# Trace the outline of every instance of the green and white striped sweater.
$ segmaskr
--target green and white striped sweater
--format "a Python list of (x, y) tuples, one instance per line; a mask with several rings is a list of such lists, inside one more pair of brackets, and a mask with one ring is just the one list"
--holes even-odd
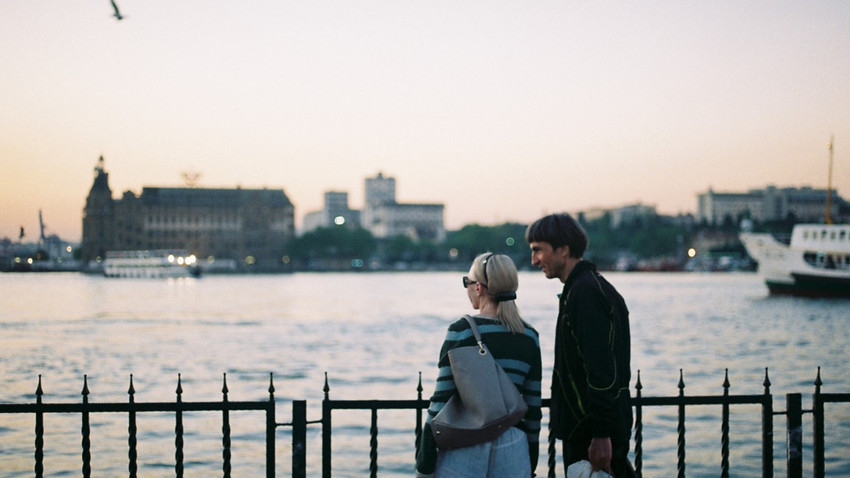
[[(539, 451), (539, 435), (541, 423), (541, 380), (542, 372), (541, 355), (538, 332), (530, 326), (526, 325), (523, 334), (514, 334), (498, 320), (482, 316), (474, 316), (483, 341), (501, 366), (517, 387), (529, 407), (525, 417), (517, 426), (527, 434), (532, 470), (536, 468)], [(431, 421), (456, 391), (448, 355), (449, 350), (460, 347), (477, 345), (468, 323), (463, 317), (449, 326), (447, 335), (441, 348), (438, 363), (439, 370), (434, 393), (430, 399), (430, 404), (417, 459), (417, 470), (424, 474), (433, 473), (436, 463), (437, 448), (432, 436), (430, 426)]]

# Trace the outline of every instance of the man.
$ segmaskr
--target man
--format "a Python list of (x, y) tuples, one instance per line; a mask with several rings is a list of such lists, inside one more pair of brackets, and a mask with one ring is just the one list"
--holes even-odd
[(550, 215), (537, 220), (526, 230), (526, 239), (530, 246), (532, 265), (541, 268), (547, 278), (559, 278), (564, 285), (559, 301), (551, 395), (550, 430), (556, 438), (563, 440), (563, 454), (565, 467), (582, 460), (589, 460), (594, 470), (605, 470), (617, 478), (633, 476), (633, 471), (628, 461), (632, 422), (632, 415), (629, 391), (630, 369), (630, 331), (626, 304), (614, 287), (597, 272), (595, 264), (582, 259), (588, 244), (587, 235), (579, 223), (567, 213)]

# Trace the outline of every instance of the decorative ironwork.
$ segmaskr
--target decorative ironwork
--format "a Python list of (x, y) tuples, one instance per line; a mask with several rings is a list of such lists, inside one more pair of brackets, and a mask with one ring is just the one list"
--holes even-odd
[[(292, 401), (292, 422), (279, 424), (275, 420), (275, 390), (272, 373), (269, 379), (268, 400), (230, 402), (226, 374), (223, 375), (222, 400), (215, 402), (183, 402), (182, 376), (178, 374), (175, 402), (156, 402), (140, 403), (135, 400), (134, 377), (130, 374), (127, 403), (90, 403), (87, 376), (83, 375), (82, 403), (44, 403), (44, 393), (40, 374), (35, 394), (35, 404), (0, 404), (0, 413), (30, 413), (35, 416), (34, 473), (37, 478), (43, 477), (44, 445), (44, 413), (66, 413), (81, 414), (82, 476), (91, 477), (91, 429), (89, 420), (92, 413), (118, 412), (128, 414), (128, 471), (131, 478), (136, 477), (138, 470), (137, 433), (136, 420), (139, 413), (154, 412), (173, 412), (175, 416), (175, 472), (177, 477), (183, 477), (183, 411), (220, 411), (222, 415), (222, 470), (225, 477), (230, 477), (232, 459), (230, 417), (231, 412), (252, 410), (266, 412), (266, 477), (275, 477), (275, 429), (281, 426), (292, 427), (292, 478), (306, 478), (306, 431), (308, 426), (318, 424), (322, 425), (322, 477), (331, 477), (331, 452), (332, 414), (334, 410), (362, 410), (370, 412), (369, 475), (376, 478), (379, 467), (378, 452), (379, 410), (410, 410), (415, 416), (414, 447), (418, 450), (423, 432), (424, 412), (430, 404), (423, 397), (422, 377), (420, 372), (416, 390), (416, 400), (341, 400), (331, 399), (328, 376), (325, 372), (321, 419), (308, 421), (306, 400)], [(824, 441), (825, 405), (829, 403), (850, 403), (850, 393), (822, 393), (821, 371), (818, 367), (812, 410), (803, 410), (800, 393), (786, 394), (786, 410), (775, 412), (768, 370), (764, 370), (763, 393), (752, 395), (731, 395), (728, 368), (725, 372), (720, 395), (690, 396), (685, 395), (684, 373), (680, 370), (677, 395), (668, 397), (644, 397), (640, 370), (637, 374), (633, 402), (635, 420), (634, 429), (635, 471), (642, 477), (644, 428), (643, 408), (648, 407), (676, 407), (678, 412), (677, 439), (678, 475), (685, 476), (686, 413), (688, 406), (719, 405), (721, 417), (720, 442), (720, 476), (729, 477), (730, 410), (733, 405), (760, 405), (762, 418), (762, 476), (771, 478), (774, 473), (773, 440), (774, 416), (786, 415), (786, 437), (789, 451), (786, 463), (789, 478), (802, 477), (802, 415), (811, 413), (813, 417), (813, 438), (812, 444), (814, 477), (820, 478), (825, 475)], [(548, 436), (548, 477), (555, 478), (557, 457), (554, 437)], [(543, 409), (551, 405), (551, 399), (542, 399)]]

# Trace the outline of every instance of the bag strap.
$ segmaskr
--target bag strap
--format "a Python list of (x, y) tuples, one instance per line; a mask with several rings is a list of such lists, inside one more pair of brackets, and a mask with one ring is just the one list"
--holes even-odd
[(476, 323), (473, 317), (468, 314), (467, 313), (464, 317), (469, 324), (470, 328), (479, 347), (479, 352), (483, 355), (487, 353), (487, 349), (485, 347), (483, 342), (482, 337), (479, 331)]

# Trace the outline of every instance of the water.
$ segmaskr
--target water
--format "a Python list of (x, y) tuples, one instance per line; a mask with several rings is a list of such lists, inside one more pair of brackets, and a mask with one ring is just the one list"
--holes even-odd
[[(74, 274), (0, 274), (0, 378), (0, 402), (33, 402), (38, 376), (42, 375), (45, 402), (81, 402), (83, 375), (87, 375), (90, 402), (128, 401), (129, 374), (133, 374), (136, 401), (175, 401), (178, 373), (181, 377), (184, 401), (221, 400), (222, 376), (226, 372), (230, 400), (266, 400), (270, 371), (275, 377), (278, 422), (290, 421), (291, 399), (308, 400), (308, 420), (319, 419), (324, 375), (327, 370), (332, 399), (414, 399), (420, 370), (427, 397), (433, 388), (438, 351), (448, 323), (470, 310), (458, 273), (406, 272), (399, 273), (208, 276), (200, 279), (124, 280)], [(755, 274), (675, 274), (607, 273), (631, 307), (633, 380), (640, 369), (644, 396), (675, 396), (681, 368), (688, 395), (721, 394), (724, 372), (728, 367), (732, 394), (759, 394), (768, 366), (776, 410), (784, 410), (784, 393), (804, 393), (804, 408), (809, 407), (818, 366), (822, 367), (823, 392), (850, 392), (848, 301), (771, 297)], [(524, 317), (541, 332), (544, 363), (544, 396), (548, 390), (559, 282), (546, 280), (540, 272), (521, 272), (518, 304)], [(366, 477), (369, 463), (369, 412), (335, 412), (333, 442), (334, 477)], [(720, 411), (718, 407), (688, 408), (687, 429), (687, 476), (717, 477), (720, 463)], [(221, 475), (220, 414), (196, 413), (185, 415), (186, 477)], [(145, 413), (138, 418), (140, 476), (174, 476), (174, 415)], [(381, 477), (412, 476), (413, 418), (411, 412), (380, 412), (379, 467)], [(80, 476), (79, 415), (48, 415), (45, 420), (45, 477)], [(676, 410), (648, 409), (644, 413), (644, 476), (669, 476), (676, 467)], [(127, 416), (92, 416), (93, 476), (127, 476)], [(0, 474), (4, 477), (33, 476), (33, 423), (32, 416), (0, 415)], [(731, 466), (734, 476), (760, 476), (760, 417), (757, 405), (732, 407)], [(257, 412), (230, 415), (233, 432), (233, 476), (260, 476), (264, 465), (263, 416)], [(850, 476), (850, 405), (827, 406), (827, 475)], [(312, 425), (308, 432), (308, 476), (320, 474), (320, 426)], [(290, 465), (289, 432), (283, 427), (277, 431), (277, 474), (287, 477)], [(776, 476), (784, 476), (784, 416), (776, 416)], [(811, 419), (804, 415), (805, 467), (811, 468)]]

